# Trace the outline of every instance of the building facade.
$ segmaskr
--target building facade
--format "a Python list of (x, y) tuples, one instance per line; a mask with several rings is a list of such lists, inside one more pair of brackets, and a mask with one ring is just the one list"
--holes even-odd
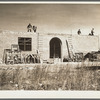
[(28, 32), (20, 32), (4, 31), (0, 31), (0, 59), (3, 59), (4, 51), (4, 49), (10, 49), (12, 44), (18, 44), (21, 51), (22, 55), (36, 54), (39, 53), (40, 57), (42, 60), (46, 60), (50, 59), (59, 58), (60, 61), (63, 61), (64, 56), (65, 57), (71, 56), (75, 53), (84, 52), (82, 53), (87, 53), (93, 51), (98, 51), (99, 49), (99, 37), (98, 35), (94, 36), (82, 35), (63, 34), (64, 33), (44, 33)]

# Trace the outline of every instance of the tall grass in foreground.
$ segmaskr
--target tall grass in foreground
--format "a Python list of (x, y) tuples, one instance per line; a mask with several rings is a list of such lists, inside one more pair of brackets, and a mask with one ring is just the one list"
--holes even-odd
[(13, 65), (13, 67), (3, 67), (0, 70), (0, 90), (100, 90), (100, 73), (98, 69), (92, 70), (93, 69), (89, 69), (83, 66), (80, 68), (74, 68), (70, 66), (67, 64), (60, 64), (50, 65), (44, 64), (42, 65), (35, 65), (27, 66), (29, 65), (24, 66), (20, 66), (16, 67)]

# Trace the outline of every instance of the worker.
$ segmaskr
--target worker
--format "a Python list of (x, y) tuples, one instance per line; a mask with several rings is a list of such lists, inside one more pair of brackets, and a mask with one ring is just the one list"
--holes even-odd
[(32, 32), (32, 25), (29, 23), (28, 27), (27, 25), (28, 32)]
[(91, 36), (95, 35), (94, 34), (94, 28), (92, 28), (91, 33), (88, 34)]
[(92, 28), (91, 33), (92, 37), (94, 34), (94, 28)]
[(80, 28), (77, 33), (78, 33), (79, 36), (81, 33)]
[(37, 28), (36, 26), (33, 26), (33, 31), (36, 32)]

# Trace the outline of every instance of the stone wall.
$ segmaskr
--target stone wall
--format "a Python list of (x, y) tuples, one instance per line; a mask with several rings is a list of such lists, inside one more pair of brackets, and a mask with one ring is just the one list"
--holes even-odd
[(72, 43), (73, 45), (73, 52), (84, 52), (85, 53), (93, 51), (98, 51), (99, 49), (99, 36), (93, 36), (79, 35), (73, 35)]
[(99, 37), (97, 36), (93, 36), (77, 35), (55, 33), (38, 33), (28, 32), (24, 33), (20, 32), (2, 31), (0, 33), (0, 59), (4, 58), (3, 57), (4, 48), (5, 49), (9, 49), (11, 48), (11, 44), (18, 44), (18, 37), (27, 37), (32, 38), (32, 51), (26, 51), (21, 53), (30, 54), (35, 54), (37, 49), (38, 49), (42, 59), (47, 60), (45, 59), (49, 59), (50, 55), (50, 40), (55, 37), (60, 39), (62, 44), (61, 47), (61, 58), (63, 59), (64, 56), (68, 56), (68, 49), (66, 43), (66, 39), (69, 45), (69, 50), (73, 52), (74, 53), (78, 52), (82, 52), (86, 53), (92, 51), (98, 51), (99, 49)]
[(40, 52), (43, 59), (49, 59), (50, 55), (50, 47), (49, 43), (50, 45), (50, 40), (55, 37), (59, 38), (60, 39), (62, 43), (61, 50), (62, 60), (64, 56), (68, 56), (68, 49), (66, 43), (66, 39), (68, 42), (70, 52), (71, 50), (70, 54), (72, 53), (76, 53), (80, 52), (87, 53), (93, 51), (98, 51), (99, 49), (99, 38), (98, 36), (94, 36), (80, 35), (63, 34), (45, 33), (47, 34), (41, 33), (43, 35), (41, 35), (43, 40), (42, 42), (41, 49), (42, 47), (42, 52)]
[[(54, 33), (56, 34), (52, 33), (48, 33), (44, 34), (46, 33), (41, 33), (42, 35), (43, 40), (42, 44), (43, 42), (42, 47), (42, 52), (40, 52), (43, 59), (49, 59), (50, 55), (50, 40), (53, 38), (59, 38), (60, 39), (62, 43), (61, 48), (61, 55), (62, 59), (63, 57), (68, 55), (68, 49), (66, 45), (66, 40), (67, 40), (69, 44), (70, 41), (69, 47), (71, 50), (71, 45), (72, 45), (70, 40), (68, 39), (73, 37), (71, 36), (73, 35), (67, 34), (60, 34)], [(40, 49), (40, 51), (41, 51), (41, 50)]]
[(18, 37), (27, 37), (32, 38), (32, 51), (23, 51), (22, 53), (30, 54), (34, 53), (32, 54), (36, 53), (37, 47), (37, 34), (35, 33), (27, 32), (25, 33), (17, 32), (3, 31), (5, 32), (1, 32), (0, 35), (0, 56), (1, 60), (3, 57), (4, 49), (11, 49), (11, 45), (14, 44), (18, 44)]

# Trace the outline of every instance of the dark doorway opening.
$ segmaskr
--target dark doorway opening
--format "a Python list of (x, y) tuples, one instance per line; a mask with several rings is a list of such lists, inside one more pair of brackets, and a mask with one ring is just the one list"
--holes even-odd
[(60, 39), (58, 38), (54, 38), (50, 40), (50, 58), (61, 58), (61, 46), (62, 44)]

